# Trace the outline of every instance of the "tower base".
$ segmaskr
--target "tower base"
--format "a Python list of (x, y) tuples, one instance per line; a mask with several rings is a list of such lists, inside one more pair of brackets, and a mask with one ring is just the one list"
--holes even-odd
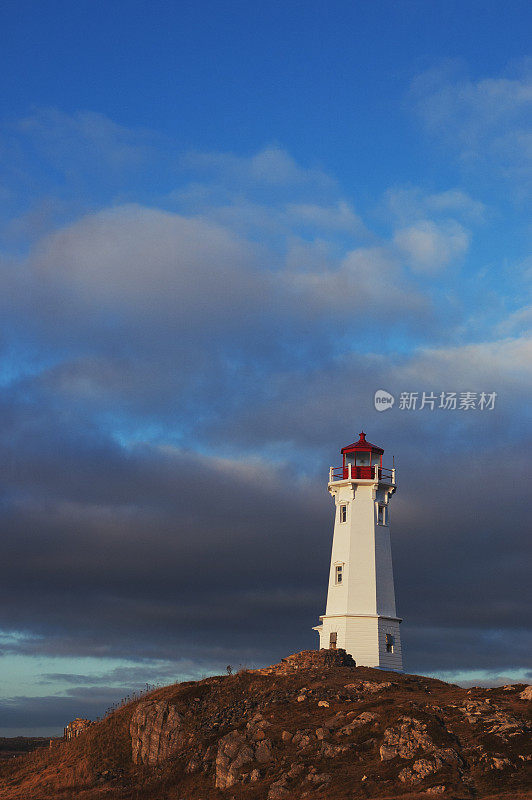
[(319, 633), (320, 641), (320, 648), (328, 648), (333, 647), (342, 648), (353, 657), (356, 662), (357, 666), (365, 666), (394, 671), (403, 671), (402, 656), (399, 626), (401, 622), (400, 618), (375, 615), (325, 615), (320, 617), (322, 624), (313, 628)]

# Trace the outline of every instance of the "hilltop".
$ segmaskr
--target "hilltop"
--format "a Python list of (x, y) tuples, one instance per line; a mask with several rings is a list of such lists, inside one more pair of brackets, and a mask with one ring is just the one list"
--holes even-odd
[(346, 652), (321, 650), (298, 653), (271, 667), (168, 686), (154, 691), (114, 711), (76, 739), (0, 763), (0, 797), (4, 800), (197, 800), (293, 800), (301, 798), (334, 800), (431, 798), (523, 800), (529, 797), (531, 759), (529, 705), (525, 686), (465, 689), (429, 678), (354, 666)]

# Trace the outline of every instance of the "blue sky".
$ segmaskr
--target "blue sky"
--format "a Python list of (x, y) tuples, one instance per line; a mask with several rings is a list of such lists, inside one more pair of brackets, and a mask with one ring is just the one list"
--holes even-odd
[[(407, 670), (472, 682), (530, 681), (526, 612), (529, 513), (524, 490), (529, 469), (532, 307), (530, 242), (531, 136), (530, 4), (516, 2), (247, 3), (7, 3), (2, 8), (0, 155), (1, 405), (3, 558), (0, 605), (1, 731), (5, 734), (58, 732), (73, 715), (96, 717), (110, 703), (142, 685), (223, 671), (227, 664), (261, 665), (316, 643), (311, 629), (323, 611), (332, 525), (327, 469), (362, 428), (399, 464), (400, 490), (394, 499), (393, 548)], [(497, 392), (492, 410), (401, 409), (401, 392)], [(380, 388), (393, 392), (397, 403), (384, 414), (374, 410), (373, 395)]]

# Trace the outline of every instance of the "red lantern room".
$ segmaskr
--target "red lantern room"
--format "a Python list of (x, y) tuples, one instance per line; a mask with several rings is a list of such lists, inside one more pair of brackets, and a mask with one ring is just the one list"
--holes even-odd
[(365, 433), (361, 431), (359, 441), (341, 448), (343, 463), (340, 468), (330, 468), (330, 481), (353, 480), (377, 480), (391, 485), (395, 485), (395, 470), (383, 468), (382, 463), (383, 449), (367, 441)]
[(379, 478), (382, 467), (382, 461), (383, 449), (367, 441), (365, 433), (361, 431), (359, 440), (352, 444), (342, 448), (344, 476), (347, 477), (348, 467), (352, 465), (351, 473), (354, 478), (359, 479), (372, 479), (375, 475), (375, 467), (379, 468)]

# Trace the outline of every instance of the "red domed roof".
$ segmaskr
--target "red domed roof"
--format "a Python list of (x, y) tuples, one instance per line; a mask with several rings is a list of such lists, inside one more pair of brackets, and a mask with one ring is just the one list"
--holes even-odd
[(367, 451), (370, 450), (373, 452), (382, 454), (384, 451), (383, 449), (371, 443), (366, 440), (366, 435), (364, 432), (360, 432), (360, 437), (358, 441), (345, 447), (340, 450), (343, 455), (344, 453), (359, 450), (363, 450)]

